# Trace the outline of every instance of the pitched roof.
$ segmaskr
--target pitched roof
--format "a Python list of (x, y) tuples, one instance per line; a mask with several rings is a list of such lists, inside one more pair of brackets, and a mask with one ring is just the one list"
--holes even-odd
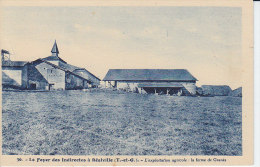
[[(79, 69), (74, 69), (76, 70), (72, 71), (78, 74), (83, 76), (84, 77), (86, 77), (85, 73), (89, 73), (88, 74), (100, 81), (102, 79), (100, 79), (96, 76), (84, 68), (77, 68)], [(84, 73), (82, 74), (81, 74), (82, 70)]]
[(55, 42), (51, 51), (53, 53), (59, 53), (59, 51), (57, 46), (56, 39)]
[(59, 66), (68, 70), (73, 71), (77, 69), (80, 69), (80, 67), (75, 66), (62, 62), (61, 63), (60, 61)]
[(57, 56), (52, 56), (54, 55), (43, 58), (43, 60), (50, 61), (60, 61), (64, 63), (66, 63), (64, 60)]
[(3, 61), (2, 63), (2, 67), (22, 67), (27, 63), (29, 62), (26, 61)]
[(65, 68), (63, 68), (52, 63), (43, 59), (40, 58), (32, 62), (32, 64), (39, 62), (45, 62), (45, 63), (50, 65), (54, 67), (55, 68), (57, 68), (63, 71), (68, 72), (82, 79), (89, 81), (89, 80), (71, 71)]
[(106, 81), (154, 81), (196, 81), (197, 79), (190, 74), (186, 69), (110, 69), (106, 75), (103, 80)]
[(54, 63), (48, 61), (59, 61), (58, 65), (54, 65), (60, 68), (65, 71), (68, 71), (81, 77), (86, 79), (86, 76), (84, 75), (82, 75), (76, 71), (80, 70), (84, 70), (91, 75), (99, 80), (101, 80), (93, 74), (89, 72), (89, 71), (84, 68), (79, 67), (69, 64), (59, 57), (57, 56), (49, 56), (45, 58), (38, 59), (32, 62), (40, 61), (39, 60), (53, 64)]
[(100, 79), (90, 72), (84, 68), (79, 67), (65, 63), (60, 62), (59, 65), (61, 67), (69, 70), (85, 78), (86, 78), (86, 75), (80, 73), (79, 71), (84, 71), (86, 72), (95, 78), (99, 80), (100, 80)]

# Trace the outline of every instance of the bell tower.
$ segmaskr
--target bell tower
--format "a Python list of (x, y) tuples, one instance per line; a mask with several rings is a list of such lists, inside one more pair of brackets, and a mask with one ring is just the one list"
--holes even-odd
[(59, 51), (57, 46), (56, 39), (55, 42), (51, 51), (52, 55), (53, 56), (57, 56), (58, 58)]

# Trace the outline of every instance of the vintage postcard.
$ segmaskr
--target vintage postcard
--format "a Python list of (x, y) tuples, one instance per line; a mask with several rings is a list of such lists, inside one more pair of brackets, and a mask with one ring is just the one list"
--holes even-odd
[(1, 165), (6, 166), (90, 166), (161, 166), (212, 165), (216, 166), (227, 165), (253, 165), (253, 14), (253, 2), (249, 0), (186, 0), (182, 1), (170, 0), (116, 1), (65, 1), (1, 0), (0, 5), (1, 92)]

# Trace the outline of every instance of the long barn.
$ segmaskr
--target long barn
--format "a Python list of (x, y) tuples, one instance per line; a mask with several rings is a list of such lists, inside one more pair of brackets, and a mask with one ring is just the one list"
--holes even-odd
[(110, 69), (106, 75), (103, 80), (106, 88), (113, 88), (128, 91), (140, 93), (153, 93), (157, 94), (180, 95), (192, 95), (196, 94), (196, 83), (197, 79), (186, 69)]

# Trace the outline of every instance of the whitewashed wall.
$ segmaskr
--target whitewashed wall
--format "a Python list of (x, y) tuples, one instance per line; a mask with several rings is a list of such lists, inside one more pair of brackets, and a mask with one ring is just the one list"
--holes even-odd
[(2, 72), (6, 74), (8, 77), (12, 79), (16, 82), (17, 82), (18, 85), (15, 86), (21, 86), (22, 84), (22, 70), (2, 70)]
[(194, 83), (184, 82), (179, 83), (182, 84), (191, 94), (195, 95), (196, 93), (196, 84)]
[(65, 90), (65, 72), (57, 68), (53, 68), (52, 66), (48, 64), (43, 62), (36, 66), (35, 66), (36, 68), (43, 76), (48, 82), (54, 84), (52, 87), (54, 89), (61, 89)]

